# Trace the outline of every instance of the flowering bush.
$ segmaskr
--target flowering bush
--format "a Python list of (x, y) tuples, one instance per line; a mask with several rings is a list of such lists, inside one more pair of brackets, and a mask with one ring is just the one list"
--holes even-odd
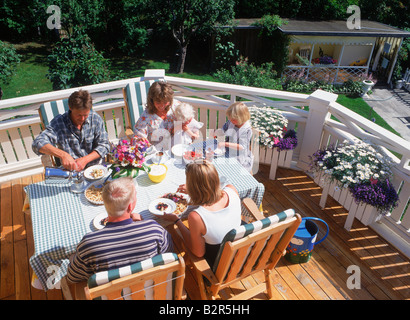
[(135, 178), (138, 174), (141, 169), (149, 173), (150, 169), (145, 163), (146, 150), (150, 145), (148, 140), (144, 138), (134, 137), (131, 142), (125, 139), (120, 140), (118, 144), (113, 148), (112, 152), (112, 156), (114, 160), (114, 164), (111, 166), (112, 172), (112, 178), (126, 177), (126, 176)]
[(270, 107), (259, 107), (253, 106), (248, 108), (252, 118), (250, 119), (252, 127), (260, 131), (259, 141), (260, 145), (270, 148), (277, 147), (281, 150), (294, 149), (297, 144), (296, 132), (293, 130), (287, 130), (288, 121), (281, 112)]
[(392, 173), (390, 166), (388, 157), (382, 155), (378, 147), (362, 141), (358, 141), (351, 143), (345, 141), (336, 147), (331, 146), (325, 149), (319, 150), (312, 155), (311, 169), (313, 171), (326, 173), (328, 178), (332, 181), (336, 180), (344, 187), (350, 190), (357, 203), (363, 202), (375, 206), (380, 212), (387, 212), (397, 205), (398, 197), (396, 192), (388, 180)]
[(318, 58), (313, 59), (313, 63), (316, 64), (334, 64), (338, 61), (337, 60), (332, 58), (333, 57), (327, 56), (323, 56)]

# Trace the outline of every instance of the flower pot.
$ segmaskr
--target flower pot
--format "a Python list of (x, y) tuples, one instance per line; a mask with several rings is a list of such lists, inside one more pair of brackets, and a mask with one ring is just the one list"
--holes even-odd
[(397, 80), (395, 85), (395, 89), (401, 89), (404, 83), (404, 80)]
[(270, 164), (271, 165), (269, 178), (272, 180), (276, 180), (276, 175), (277, 167), (291, 168), (290, 167), (293, 155), (293, 149), (291, 150), (279, 150), (279, 149), (275, 147), (276, 148), (270, 149), (273, 150), (271, 159)]
[(365, 94), (369, 91), (370, 91), (373, 86), (374, 86), (374, 82), (370, 80), (364, 80), (362, 83), (362, 85), (364, 93)]

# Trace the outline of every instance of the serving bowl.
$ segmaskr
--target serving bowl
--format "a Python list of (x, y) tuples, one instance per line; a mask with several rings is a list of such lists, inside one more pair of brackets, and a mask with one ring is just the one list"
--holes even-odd
[(149, 166), (151, 169), (148, 175), (149, 178), (152, 182), (157, 183), (161, 182), (166, 176), (168, 169), (166, 165), (164, 164), (153, 164)]

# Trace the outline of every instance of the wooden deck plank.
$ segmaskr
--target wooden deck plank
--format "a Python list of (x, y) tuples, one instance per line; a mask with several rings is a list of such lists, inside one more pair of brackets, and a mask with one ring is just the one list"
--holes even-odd
[[(269, 166), (261, 166), (260, 171), (254, 177), (265, 185), (265, 193), (263, 201), (264, 214), (267, 216), (292, 207), (303, 216), (315, 216), (325, 220), (328, 224), (331, 230), (327, 239), (315, 247), (309, 263), (294, 264), (282, 259), (270, 276), (274, 281), (273, 299), (297, 300), (302, 299), (329, 300), (327, 299), (367, 300), (410, 299), (410, 261), (372, 230), (355, 219), (351, 231), (344, 230), (344, 224), (348, 211), (338, 204), (332, 197), (328, 197), (325, 208), (321, 209), (319, 203), (322, 190), (305, 173), (288, 169), (279, 168), (274, 181), (268, 179)], [(31, 277), (33, 272), (28, 261), (34, 250), (31, 221), (22, 211), (25, 196), (24, 186), (43, 180), (43, 175), (39, 174), (0, 184), (0, 224), (1, 232), (0, 255), (1, 260), (0, 279), (0, 299), (63, 300), (62, 290), (53, 289), (46, 292), (31, 287)], [(226, 291), (227, 295), (241, 292), (246, 288), (254, 287), (264, 281), (264, 275), (260, 272), (249, 277)], [(190, 267), (187, 265), (185, 286), (189, 299), (199, 299), (199, 294), (195, 278)], [(347, 280), (350, 275), (346, 269), (351, 265), (356, 265), (360, 268), (361, 289), (348, 289)], [(253, 298), (257, 300), (264, 300), (268, 298), (266, 293), (262, 293)], [(324, 235), (324, 227), (320, 226), (319, 239)]]

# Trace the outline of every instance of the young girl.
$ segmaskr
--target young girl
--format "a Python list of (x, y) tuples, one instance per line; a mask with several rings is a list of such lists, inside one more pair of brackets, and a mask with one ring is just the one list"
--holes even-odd
[(250, 113), (246, 105), (241, 102), (236, 102), (228, 107), (227, 112), (228, 121), (224, 125), (222, 129), (225, 136), (225, 142), (221, 142), (218, 144), (218, 148), (229, 148), (228, 152), (235, 152), (237, 159), (246, 170), (251, 171), (253, 164), (253, 156), (250, 148), (250, 144), (252, 133), (252, 128), (250, 124)]
[(202, 128), (203, 124), (202, 122), (198, 122), (194, 117), (195, 114), (193, 108), (190, 104), (186, 103), (182, 103), (174, 107), (174, 114), (176, 121), (182, 122), (182, 130), (176, 130), (179, 128), (174, 127), (175, 130), (174, 135), (174, 144), (191, 144), (195, 139), (199, 138), (199, 129)]

